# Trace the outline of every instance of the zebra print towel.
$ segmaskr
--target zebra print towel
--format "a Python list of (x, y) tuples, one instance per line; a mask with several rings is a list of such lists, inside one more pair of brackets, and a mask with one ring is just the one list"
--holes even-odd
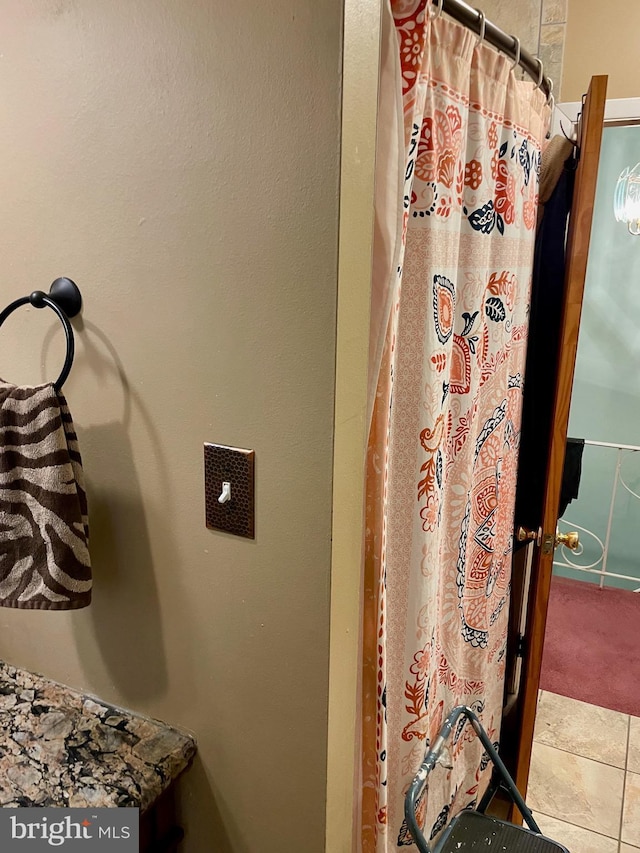
[(63, 395), (56, 392), (52, 384), (30, 387), (13, 386), (0, 380), (0, 605), (14, 608), (60, 610), (77, 609), (88, 605), (91, 600), (91, 572), (88, 548), (88, 527), (87, 506), (81, 458), (73, 423)]

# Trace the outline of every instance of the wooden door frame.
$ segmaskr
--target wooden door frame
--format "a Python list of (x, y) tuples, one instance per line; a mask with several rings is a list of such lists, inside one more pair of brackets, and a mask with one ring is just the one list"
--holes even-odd
[(585, 102), (581, 125), (580, 155), (568, 232), (566, 281), (557, 377), (549, 377), (550, 392), (555, 387), (552, 430), (547, 463), (546, 489), (543, 509), (542, 544), (536, 550), (528, 604), (527, 631), (523, 658), (522, 679), (518, 704), (518, 725), (515, 781), (520, 791), (526, 793), (530, 766), (553, 562), (553, 547), (544, 547), (545, 540), (555, 535), (566, 444), (569, 413), (588, 256), (606, 97), (607, 76), (593, 76)]

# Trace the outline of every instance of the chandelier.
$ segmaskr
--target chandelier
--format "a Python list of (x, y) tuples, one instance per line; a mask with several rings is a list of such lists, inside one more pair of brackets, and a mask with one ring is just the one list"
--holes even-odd
[(632, 169), (628, 167), (619, 175), (614, 194), (614, 213), (616, 221), (627, 223), (628, 229), (631, 234), (636, 236), (640, 235), (640, 162)]

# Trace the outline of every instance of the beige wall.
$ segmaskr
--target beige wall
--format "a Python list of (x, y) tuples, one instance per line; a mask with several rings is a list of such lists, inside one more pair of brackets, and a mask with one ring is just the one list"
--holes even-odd
[(579, 101), (586, 90), (591, 76), (601, 74), (609, 75), (607, 94), (608, 99), (640, 97), (640, 67), (637, 62), (640, 48), (640, 4), (626, 0), (611, 0), (605, 4), (591, 0), (569, 0), (569, 8), (563, 82), (563, 101)]
[[(317, 0), (224, 3), (219, 0), (6, 0), (2, 5), (2, 74), (0, 86), (2, 304), (66, 273), (78, 282), (85, 298), (84, 316), (75, 322), (78, 356), (65, 391), (78, 428), (89, 483), (95, 587), (93, 607), (76, 614), (0, 611), (0, 657), (196, 732), (200, 758), (181, 786), (188, 836), (184, 853), (315, 853), (324, 849), (328, 696), (329, 583), (336, 298), (341, 3)], [(202, 445), (205, 440), (256, 448), (258, 537), (252, 542), (205, 530), (203, 521)], [(62, 333), (47, 313), (24, 309), (11, 317), (0, 335), (0, 362), (5, 379), (26, 383), (55, 378), (62, 361)]]

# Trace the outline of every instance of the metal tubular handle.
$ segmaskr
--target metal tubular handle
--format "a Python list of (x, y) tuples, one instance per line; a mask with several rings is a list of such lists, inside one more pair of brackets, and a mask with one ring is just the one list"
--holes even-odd
[(540, 829), (497, 752), (476, 715), (469, 707), (461, 705), (455, 707), (446, 718), (432, 747), (427, 753), (407, 792), (405, 799), (405, 817), (409, 831), (420, 853), (433, 853), (416, 821), (416, 804), (426, 784), (428, 776), (435, 766), (446, 742), (459, 718), (463, 715), (471, 725), (502, 779), (509, 793), (532, 832), (540, 834)]

